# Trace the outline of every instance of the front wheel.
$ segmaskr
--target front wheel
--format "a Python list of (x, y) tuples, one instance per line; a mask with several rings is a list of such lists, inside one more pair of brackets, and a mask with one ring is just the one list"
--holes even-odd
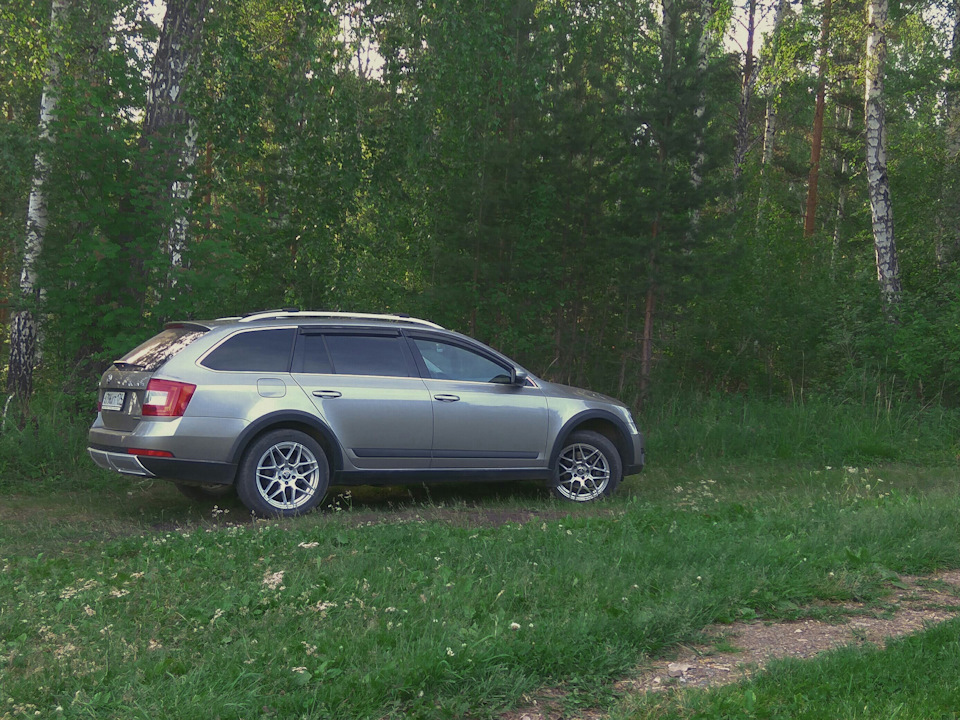
[(236, 485), (240, 500), (254, 513), (261, 516), (293, 517), (305, 514), (317, 506), (326, 493), (329, 483), (329, 467), (326, 456), (317, 441), (303, 432), (287, 429), (281, 429), (266, 433), (248, 448), (239, 467)]
[(614, 444), (606, 437), (597, 432), (584, 430), (571, 433), (560, 452), (552, 488), (553, 494), (558, 498), (576, 502), (590, 502), (608, 496), (614, 492), (622, 478), (622, 461)]

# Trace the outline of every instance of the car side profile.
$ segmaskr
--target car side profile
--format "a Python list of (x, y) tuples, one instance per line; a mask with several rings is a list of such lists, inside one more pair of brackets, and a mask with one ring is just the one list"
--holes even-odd
[(644, 463), (644, 441), (628, 408), (611, 397), (539, 379), (505, 356), (478, 341), (425, 320), (405, 316), (281, 310), (213, 320), (168, 323), (160, 333), (114, 362), (101, 377), (97, 418), (89, 432), (89, 455), (100, 466), (126, 475), (171, 479), (190, 498), (214, 497), (234, 487), (242, 502), (254, 513), (267, 516), (298, 516), (315, 508), (331, 485), (530, 479), (547, 482), (557, 497), (581, 503), (611, 495), (625, 475), (640, 471)]

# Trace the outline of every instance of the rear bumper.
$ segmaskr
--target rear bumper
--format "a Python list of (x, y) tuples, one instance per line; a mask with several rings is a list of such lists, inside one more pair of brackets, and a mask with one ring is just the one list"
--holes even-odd
[(90, 446), (88, 452), (93, 461), (102, 468), (127, 475), (165, 479), (192, 484), (233, 484), (237, 468), (235, 464), (132, 455), (126, 452), (110, 448)]
[(155, 477), (141, 462), (139, 457), (124, 453), (114, 452), (88, 447), (88, 452), (93, 461), (102, 468), (123, 474), (147, 477)]

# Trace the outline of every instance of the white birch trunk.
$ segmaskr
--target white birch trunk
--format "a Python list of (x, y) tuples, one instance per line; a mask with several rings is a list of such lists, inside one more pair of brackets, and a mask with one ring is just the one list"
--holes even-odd
[(779, 53), (781, 31), (787, 0), (777, 0), (771, 31), (771, 51), (770, 64), (772, 71), (771, 82), (767, 90), (767, 101), (765, 117), (765, 126), (762, 163), (767, 166), (772, 160), (775, 141), (777, 117), (776, 109), (780, 88), (777, 73), (777, 65)]
[[(168, 0), (161, 33), (151, 72), (143, 128), (143, 139), (148, 142), (155, 140), (167, 144), (164, 149), (171, 155), (169, 167), (175, 169), (179, 177), (170, 184), (167, 201), (172, 205), (174, 215), (162, 241), (172, 269), (181, 266), (189, 225), (187, 210), (192, 192), (192, 172), (197, 157), (195, 132), (183, 101), (183, 85), (187, 72), (195, 62), (199, 49), (199, 40), (204, 20), (210, 6), (210, 0)], [(176, 283), (171, 272), (170, 284)]]
[(764, 137), (762, 156), (762, 165), (765, 169), (772, 161), (776, 135), (777, 111), (777, 103), (779, 92), (779, 83), (776, 78), (778, 53), (780, 41), (780, 35), (786, 0), (777, 0), (771, 33), (771, 57), (770, 62), (773, 73), (773, 78), (767, 92)]
[(936, 228), (935, 249), (937, 265), (942, 268), (955, 257), (960, 244), (960, 176), (960, 91), (956, 90), (956, 85), (960, 80), (960, 0), (954, 0), (952, 9), (954, 25), (950, 58), (952, 62), (948, 75), (948, 89), (945, 93), (944, 102), (944, 117), (946, 160), (944, 165), (940, 196), (940, 205), (935, 217)]
[[(769, 86), (765, 89), (766, 99), (765, 120), (760, 174), (762, 179), (768, 173), (767, 169), (773, 160), (776, 139), (777, 111), (779, 101), (780, 89), (777, 64), (779, 51), (781, 28), (786, 4), (786, 0), (777, 0), (771, 33), (771, 56), (770, 60), (771, 78)], [(767, 182), (761, 182), (759, 193), (756, 218), (758, 232), (763, 225), (767, 209)]]
[[(700, 88), (698, 99), (698, 103), (695, 109), (695, 116), (698, 120), (696, 131), (696, 151), (693, 165), (691, 169), (691, 183), (694, 189), (698, 190), (702, 185), (704, 168), (706, 158), (705, 143), (705, 130), (703, 123), (706, 107), (706, 89)], [(714, 14), (714, 8), (711, 0), (700, 0), (700, 18), (702, 26), (702, 31), (698, 41), (697, 56), (698, 73), (702, 78), (706, 73), (709, 61), (709, 52), (712, 40), (712, 31), (710, 27)], [(694, 211), (694, 225), (699, 221), (699, 211)]]
[(756, 77), (756, 69), (755, 60), (753, 56), (757, 0), (748, 0), (747, 45), (745, 51), (744, 68), (741, 89), (741, 95), (738, 113), (736, 146), (734, 160), (734, 179), (740, 179), (749, 144), (749, 113)]
[[(10, 339), (10, 357), (7, 384), (8, 390), (22, 401), (27, 399), (32, 391), (33, 373), (40, 360), (39, 343), (40, 326), (35, 309), (43, 293), (37, 281), (36, 269), (42, 250), (48, 222), (47, 196), (44, 188), (49, 172), (49, 164), (45, 148), (50, 140), (50, 126), (56, 117), (57, 101), (56, 87), (60, 68), (55, 53), (51, 51), (42, 95), (39, 125), (40, 146), (35, 157), (34, 173), (28, 204), (25, 244), (19, 283), (20, 307), (11, 318)], [(66, 0), (53, 0), (50, 20), (51, 46), (55, 48), (61, 19), (66, 6)]]
[(894, 232), (892, 199), (887, 169), (885, 116), (883, 99), (884, 85), (884, 67), (886, 51), (886, 31), (888, 19), (888, 0), (869, 0), (868, 10), (865, 79), (865, 114), (866, 164), (876, 256), (876, 266), (881, 292), (889, 310), (898, 304), (901, 290), (900, 276)]

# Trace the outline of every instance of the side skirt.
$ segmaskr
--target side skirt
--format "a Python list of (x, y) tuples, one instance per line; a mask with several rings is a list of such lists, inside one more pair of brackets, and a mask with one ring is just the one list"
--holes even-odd
[(483, 482), (499, 482), (533, 480), (549, 480), (551, 476), (549, 469), (539, 468), (537, 469), (508, 469), (498, 470), (482, 469), (474, 470), (424, 469), (389, 471), (342, 471), (334, 474), (330, 484), (347, 486), (360, 485), (372, 485), (379, 486), (433, 483)]

